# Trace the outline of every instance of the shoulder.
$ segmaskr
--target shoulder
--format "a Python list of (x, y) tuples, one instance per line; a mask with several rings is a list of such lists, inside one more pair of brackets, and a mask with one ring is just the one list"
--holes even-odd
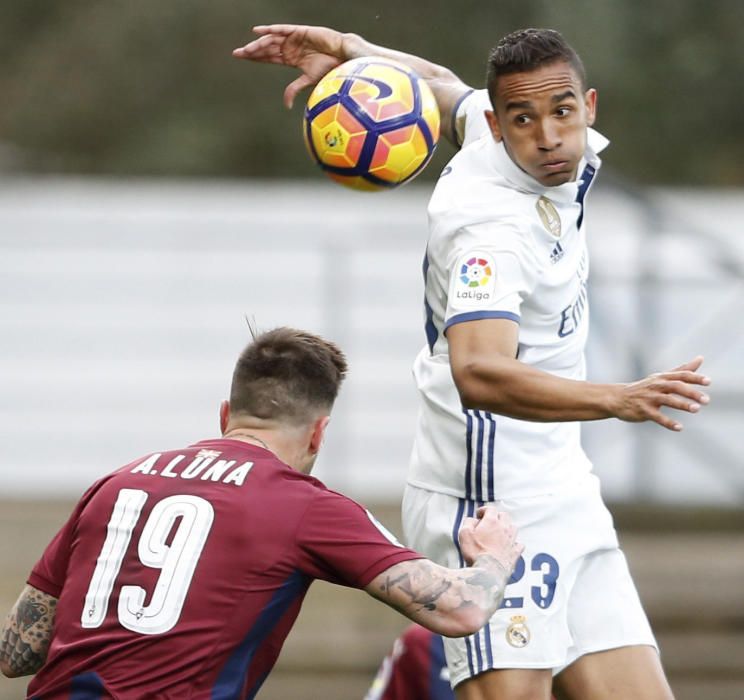
[(443, 170), (436, 184), (428, 205), (427, 211), (430, 225), (433, 231), (440, 227), (451, 228), (494, 219), (503, 215), (507, 210), (498, 203), (507, 203), (514, 192), (513, 190), (493, 165), (490, 155), (492, 141), (491, 137), (483, 137), (457, 153)]
[[(487, 178), (465, 178), (456, 187), (446, 190), (444, 186), (432, 198), (429, 208), (429, 250), (430, 256), (443, 262), (460, 251), (476, 247), (504, 249), (520, 249), (535, 247), (535, 223), (537, 219), (535, 205), (537, 198), (534, 194), (517, 191), (495, 176)], [(444, 177), (459, 177), (453, 173)]]
[(458, 147), (465, 147), (490, 131), (483, 112), (491, 110), (490, 100), (486, 89), (468, 91), (461, 97), (454, 110), (453, 118), (455, 135)]
[(345, 495), (331, 489), (318, 480), (312, 477), (305, 477), (312, 480), (306, 483), (306, 488), (310, 489), (307, 494), (312, 493), (312, 501), (310, 510), (319, 511), (323, 511), (331, 517), (335, 511), (347, 515), (351, 513), (367, 518), (367, 510), (360, 504), (351, 498)]

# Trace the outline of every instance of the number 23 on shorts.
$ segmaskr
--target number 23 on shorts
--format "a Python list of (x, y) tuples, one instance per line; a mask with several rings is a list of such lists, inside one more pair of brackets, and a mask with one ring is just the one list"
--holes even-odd
[[(510, 586), (520, 583), (527, 576), (525, 583), (530, 582), (534, 583), (529, 588), (530, 599), (541, 609), (547, 609), (552, 603), (560, 570), (557, 560), (548, 553), (538, 553), (531, 558), (529, 566), (530, 573), (528, 573), (525, 559), (521, 555), (516, 564), (514, 571), (507, 585), (506, 591), (508, 595)], [(519, 609), (525, 606), (524, 596), (510, 596), (506, 595), (500, 608)]]

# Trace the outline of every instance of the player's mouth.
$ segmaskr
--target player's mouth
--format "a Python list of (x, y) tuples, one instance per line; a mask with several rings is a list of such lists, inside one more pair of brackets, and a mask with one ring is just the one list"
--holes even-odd
[(546, 171), (550, 173), (563, 172), (569, 169), (569, 162), (566, 160), (555, 160), (547, 162), (541, 164), (541, 168)]

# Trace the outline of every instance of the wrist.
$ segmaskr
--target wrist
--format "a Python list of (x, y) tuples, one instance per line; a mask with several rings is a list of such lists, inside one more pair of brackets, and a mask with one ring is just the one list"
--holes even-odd
[(500, 577), (503, 581), (505, 586), (511, 575), (511, 570), (498, 559), (494, 556), (490, 554), (485, 553), (475, 557), (471, 567), (484, 569)]
[(621, 416), (622, 394), (625, 384), (609, 384), (604, 386), (602, 406), (601, 406), (607, 417), (613, 418)]
[(359, 35), (352, 33), (342, 33), (341, 38), (339, 56), (343, 61), (370, 55), (369, 44)]

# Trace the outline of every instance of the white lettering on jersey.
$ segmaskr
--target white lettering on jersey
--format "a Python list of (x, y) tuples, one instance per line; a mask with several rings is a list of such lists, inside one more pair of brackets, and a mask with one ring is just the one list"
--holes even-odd
[(213, 460), (222, 453), (218, 451), (208, 450), (200, 450), (191, 464), (186, 467), (180, 474), (181, 478), (186, 479), (192, 479), (197, 477), (206, 467), (210, 465)]
[(239, 486), (242, 486), (248, 474), (253, 466), (253, 462), (248, 461), (236, 468), (223, 480), (223, 483), (234, 483)]
[(194, 458), (180, 473), (173, 470), (177, 465), (185, 459), (187, 455), (179, 454), (172, 458), (160, 472), (153, 468), (161, 457), (163, 453), (155, 453), (133, 468), (130, 473), (136, 473), (150, 476), (157, 475), (168, 478), (177, 478), (189, 480), (199, 477), (203, 481), (221, 482), (225, 484), (234, 484), (238, 486), (242, 486), (247, 475), (253, 466), (253, 462), (246, 462), (235, 468), (236, 460), (220, 460), (212, 464), (213, 460), (222, 453), (209, 450), (201, 450)]
[(214, 464), (201, 476), (201, 480), (220, 481), (225, 472), (235, 464), (235, 460), (220, 460)]
[(151, 467), (153, 467), (162, 453), (155, 453), (146, 459), (140, 464), (132, 469), (130, 473), (134, 473), (151, 474)]
[(170, 478), (174, 478), (178, 477), (178, 473), (173, 471), (173, 467), (174, 467), (184, 459), (185, 459), (185, 455), (178, 455), (172, 459), (161, 473), (161, 476)]

